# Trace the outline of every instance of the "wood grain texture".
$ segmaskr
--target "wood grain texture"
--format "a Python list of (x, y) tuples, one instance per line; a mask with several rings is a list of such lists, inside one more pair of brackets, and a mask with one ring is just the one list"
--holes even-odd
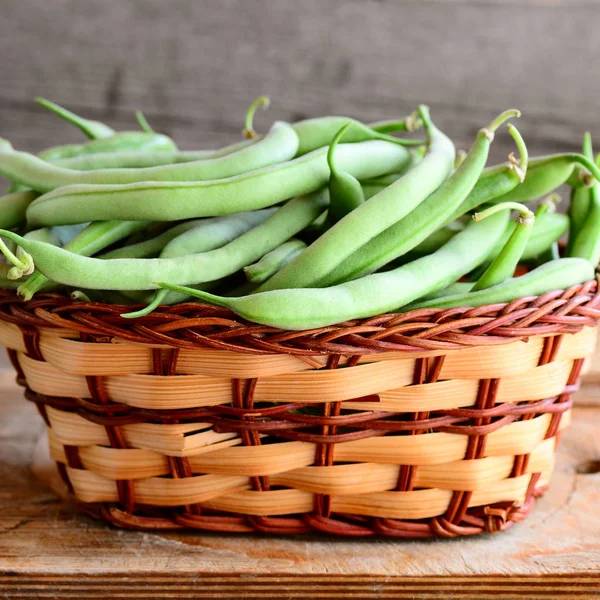
[(267, 537), (221, 536), (204, 533), (140, 533), (113, 529), (78, 514), (70, 500), (60, 500), (32, 475), (29, 467), (37, 439), (44, 428), (32, 404), (23, 400), (10, 371), (0, 372), (0, 481), (11, 483), (0, 488), (0, 595), (10, 598), (178, 598), (336, 598), (354, 593), (353, 598), (597, 598), (600, 591), (600, 513), (592, 509), (600, 500), (600, 472), (600, 464), (600, 410), (587, 406), (586, 391), (579, 393), (572, 426), (563, 434), (552, 486), (528, 520), (501, 534), (456, 540), (408, 542), (378, 539), (334, 540), (318, 537)]
[[(267, 93), (273, 98), (271, 111), (257, 116), (258, 127), (264, 129), (273, 118), (294, 119), (337, 112), (368, 120), (399, 116), (412, 110), (418, 102), (429, 102), (434, 118), (463, 148), (469, 145), (476, 130), (501, 111), (514, 105), (525, 113), (520, 125), (533, 154), (576, 149), (586, 128), (600, 136), (595, 99), (600, 96), (600, 64), (596, 59), (600, 45), (597, 29), (600, 5), (591, 1), (525, 0), (500, 1), (362, 0), (215, 0), (164, 2), (160, 0), (3, 0), (0, 24), (0, 134), (22, 149), (37, 150), (54, 143), (78, 140), (78, 133), (32, 103), (35, 95), (43, 95), (119, 127), (134, 127), (133, 110), (140, 107), (157, 128), (173, 135), (182, 147), (215, 146), (238, 139), (246, 106), (256, 96)], [(503, 132), (493, 147), (492, 160), (503, 160), (513, 144)]]

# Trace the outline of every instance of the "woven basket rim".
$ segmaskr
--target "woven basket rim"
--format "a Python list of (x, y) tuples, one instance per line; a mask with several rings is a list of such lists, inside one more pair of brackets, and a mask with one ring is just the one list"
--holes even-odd
[(600, 280), (591, 280), (567, 289), (550, 291), (540, 295), (520, 298), (507, 303), (490, 304), (473, 308), (468, 306), (446, 309), (435, 308), (419, 309), (402, 313), (389, 313), (304, 331), (288, 331), (247, 321), (228, 309), (198, 302), (187, 302), (168, 307), (163, 305), (149, 315), (132, 320), (122, 318), (123, 305), (76, 301), (61, 293), (43, 293), (26, 302), (20, 299), (14, 290), (0, 290), (0, 320), (18, 325), (23, 331), (43, 328), (72, 330), (91, 340), (102, 341), (117, 338), (130, 342), (190, 349), (208, 348), (258, 354), (329, 355), (333, 354), (360, 355), (384, 352), (409, 352), (444, 351), (468, 347), (504, 344), (526, 339), (534, 335), (553, 335), (579, 332), (584, 326), (595, 326), (600, 319)]

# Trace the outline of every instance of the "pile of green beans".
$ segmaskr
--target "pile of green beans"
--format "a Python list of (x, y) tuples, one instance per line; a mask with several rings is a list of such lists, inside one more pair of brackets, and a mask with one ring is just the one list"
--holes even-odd
[[(367, 123), (342, 115), (312, 118), (292, 123), (278, 121), (258, 133), (253, 123), (257, 109), (269, 107), (268, 97), (253, 100), (240, 122), (243, 139), (219, 149), (180, 150), (169, 136), (155, 131), (138, 110), (136, 130), (118, 131), (99, 121), (87, 119), (43, 98), (37, 103), (88, 137), (79, 144), (58, 145), (35, 154), (17, 150), (0, 137), (0, 173), (10, 184), (0, 200), (0, 288), (13, 289), (26, 301), (43, 291), (67, 292), (76, 302), (97, 301), (122, 305), (122, 318), (142, 318), (160, 306), (198, 300), (229, 308), (249, 321), (285, 329), (304, 330), (394, 311), (503, 303), (592, 280), (600, 258), (600, 169), (593, 156), (591, 135), (585, 134), (582, 152), (530, 158), (525, 141), (511, 120), (520, 117), (519, 110), (506, 110), (479, 130), (468, 152), (458, 149), (436, 124), (423, 104), (410, 116)], [(517, 149), (504, 164), (488, 166), (488, 155), (495, 136), (505, 126)], [(565, 184), (571, 187), (571, 202), (565, 215), (555, 211), (556, 189)], [(527, 274), (515, 277), (518, 265), (526, 265)], [(558, 245), (567, 236), (564, 252)]]

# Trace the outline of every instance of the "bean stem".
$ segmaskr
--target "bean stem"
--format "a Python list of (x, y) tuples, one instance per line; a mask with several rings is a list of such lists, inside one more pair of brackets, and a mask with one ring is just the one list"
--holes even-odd
[(245, 126), (242, 133), (248, 139), (256, 138), (258, 135), (254, 129), (253, 124), (254, 115), (259, 107), (265, 110), (270, 106), (270, 98), (266, 96), (261, 96), (254, 100), (249, 107), (245, 117)]

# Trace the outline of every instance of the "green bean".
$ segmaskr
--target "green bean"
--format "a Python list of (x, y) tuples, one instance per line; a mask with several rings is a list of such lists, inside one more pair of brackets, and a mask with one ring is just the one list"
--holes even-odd
[(182, 222), (176, 225), (148, 239), (122, 246), (101, 254), (99, 258), (103, 259), (132, 258), (145, 258), (158, 256), (164, 247), (173, 239), (196, 226), (204, 220), (201, 219)]
[[(589, 187), (585, 186), (571, 187), (571, 199), (568, 211), (569, 217), (571, 221), (570, 225), (568, 245), (567, 246), (567, 255), (569, 255), (575, 240), (585, 223), (590, 209), (591, 197), (591, 192)], [(583, 154), (589, 159), (593, 160), (593, 152), (590, 132), (586, 132), (584, 136), (583, 145)]]
[(25, 223), (27, 207), (40, 195), (30, 190), (10, 193), (4, 196), (0, 197), (0, 228), (7, 229), (12, 229), (17, 226)]
[(292, 238), (265, 255), (258, 261), (244, 268), (244, 272), (248, 281), (254, 283), (260, 283), (266, 280), (292, 260), (306, 248), (306, 244), (301, 240)]
[(160, 258), (171, 258), (210, 251), (224, 246), (262, 223), (277, 212), (278, 208), (269, 208), (257, 211), (238, 213), (221, 217), (200, 220), (194, 228), (182, 233), (165, 245), (160, 254)]
[(60, 248), (26, 239), (12, 232), (0, 230), (0, 235), (12, 240), (34, 256), (36, 268), (49, 279), (65, 285), (86, 289), (130, 290), (156, 289), (155, 280), (166, 280), (176, 283), (196, 284), (223, 278), (254, 262), (265, 254), (302, 230), (322, 212), (328, 201), (327, 190), (323, 190), (309, 195), (292, 199), (280, 208), (264, 222), (222, 247), (212, 251), (185, 257), (162, 259), (104, 259), (84, 257)]
[(427, 107), (421, 106), (420, 111), (428, 139), (429, 147), (426, 158), (394, 183), (348, 214), (329, 229), (298, 257), (261, 286), (260, 291), (284, 288), (313, 286), (322, 280), (346, 258), (384, 230), (400, 220), (419, 205), (428, 196), (437, 189), (451, 171), (454, 159), (454, 147), (450, 139), (434, 126), (430, 119)]
[(199, 160), (219, 158), (233, 153), (258, 143), (263, 138), (257, 138), (250, 140), (246, 140), (215, 150), (176, 151), (162, 152), (139, 151), (89, 154), (68, 158), (53, 160), (54, 165), (74, 170), (83, 171), (122, 168), (143, 168), (191, 162)]
[[(475, 284), (471, 291), (474, 292), (494, 286), (505, 281), (514, 275), (516, 267), (521, 259), (524, 249), (529, 239), (536, 216), (532, 211), (525, 206), (515, 203), (499, 203), (472, 216), (475, 221), (480, 221), (499, 211), (512, 208), (521, 211), (514, 230), (504, 246)], [(542, 205), (538, 210), (538, 215), (546, 211), (548, 205)]]
[(576, 237), (583, 227), (588, 216), (590, 208), (591, 195), (590, 188), (583, 187), (571, 188), (571, 193), (570, 202), (568, 210), (568, 214), (570, 219), (569, 236), (567, 251), (567, 255), (569, 255)]
[(38, 97), (35, 101), (45, 108), (49, 110), (62, 119), (74, 125), (84, 133), (89, 139), (99, 139), (111, 137), (116, 133), (112, 128), (98, 121), (89, 120), (81, 117), (70, 111), (44, 98)]
[(506, 194), (497, 198), (496, 202), (511, 202), (525, 203), (546, 195), (568, 181), (573, 174), (577, 164), (581, 165), (587, 169), (596, 180), (600, 180), (600, 169), (591, 161), (581, 154), (573, 153), (567, 153), (535, 158), (530, 161), (527, 176), (523, 182)]
[[(484, 167), (495, 130), (507, 119), (518, 115), (518, 111), (507, 111), (501, 115), (487, 127), (480, 130), (463, 164), (442, 185), (438, 184), (427, 190), (429, 196), (409, 214), (357, 249), (355, 253), (347, 258), (326, 276), (313, 284), (320, 287), (324, 287), (359, 277), (374, 271), (411, 250), (454, 217), (459, 207), (463, 211), (467, 202), (481, 202), (483, 192), (485, 197), (489, 197), (489, 181), (478, 179)], [(511, 126), (510, 133), (518, 143), (522, 158), (520, 166), (512, 161), (507, 173), (502, 175), (503, 179), (510, 177), (513, 182), (523, 176), (523, 172), (527, 164), (527, 151), (517, 130)], [(386, 190), (392, 190), (401, 180)], [(426, 157), (419, 166), (425, 164)], [(415, 166), (413, 172), (420, 168)], [(368, 201), (373, 202), (377, 196)], [(278, 279), (276, 274), (272, 281)]]
[(349, 121), (339, 130), (331, 141), (327, 155), (327, 160), (330, 171), (329, 186), (330, 201), (328, 213), (328, 219), (330, 226), (338, 221), (365, 201), (363, 190), (359, 181), (350, 174), (338, 168), (334, 159), (335, 148), (352, 122)]
[[(148, 223), (141, 221), (108, 221), (92, 223), (76, 236), (65, 246), (64, 250), (84, 256), (90, 256), (117, 241), (126, 237), (132, 233), (147, 227)], [(25, 283), (18, 288), (18, 295), (25, 300), (30, 300), (34, 294), (43, 289), (51, 280), (40, 272), (36, 271)]]
[(285, 123), (279, 122), (274, 124), (269, 134), (254, 146), (220, 158), (141, 169), (110, 169), (90, 171), (77, 171), (55, 166), (27, 153), (12, 151), (5, 145), (6, 152), (0, 152), (0, 171), (12, 180), (28, 185), (38, 191), (49, 191), (61, 186), (90, 183), (110, 184), (120, 184), (135, 183), (142, 181), (197, 181), (229, 177), (285, 161), (293, 157), (296, 151), (298, 139), (292, 128)]
[(223, 246), (264, 221), (276, 212), (276, 207), (263, 210), (205, 219), (200, 219), (183, 222), (173, 227), (153, 238), (134, 244), (118, 248), (101, 255), (102, 259), (127, 258), (144, 258), (156, 256), (163, 258), (169, 258), (208, 251)]
[[(569, 225), (569, 219), (564, 214), (549, 212), (537, 215), (531, 233), (531, 235), (523, 252), (522, 261), (526, 261), (531, 260), (537, 257), (559, 240), (566, 231)], [(512, 220), (501, 239), (489, 256), (496, 256), (512, 234), (516, 225)]]
[(576, 235), (572, 246), (569, 251), (568, 256), (583, 258), (589, 261), (595, 269), (600, 261), (600, 186), (596, 184), (590, 190), (590, 206), (586, 221)]
[[(532, 229), (530, 237), (523, 252), (522, 261), (528, 261), (536, 258), (542, 254), (558, 241), (567, 230), (569, 225), (569, 219), (563, 213), (547, 212), (537, 216)], [(410, 261), (437, 250), (457, 233), (461, 229), (451, 229), (448, 225), (433, 233), (420, 244), (404, 256), (404, 262)], [(511, 219), (504, 234), (490, 253), (490, 257), (496, 257), (508, 240), (515, 229), (516, 223)]]
[(258, 143), (263, 138), (257, 138), (250, 140), (246, 140), (215, 150), (203, 150), (166, 152), (153, 152), (149, 151), (102, 153), (83, 155), (71, 158), (61, 159), (51, 161), (54, 165), (77, 171), (87, 171), (107, 169), (134, 168), (145, 168), (192, 162), (200, 160), (215, 159), (228, 155)]
[(399, 121), (397, 120), (382, 120), (370, 123), (366, 126), (380, 133), (413, 132), (423, 125), (418, 111), (416, 111), (404, 119)]
[(168, 283), (159, 283), (166, 289), (187, 293), (204, 301), (229, 308), (242, 317), (257, 323), (293, 330), (302, 330), (325, 326), (351, 319), (373, 316), (399, 307), (451, 283), (480, 264), (504, 229), (508, 219), (508, 210), (497, 214), (479, 223), (473, 222), (436, 253), (390, 271), (375, 274), (328, 288), (300, 288), (272, 290), (239, 297), (224, 297)]
[(176, 145), (169, 137), (156, 133), (150, 134), (143, 132), (132, 132), (127, 131), (116, 133), (113, 137), (94, 140), (79, 145), (71, 144), (52, 147), (39, 153), (38, 157), (53, 164), (66, 166), (71, 161), (83, 160), (84, 156), (94, 156), (112, 153), (151, 153), (156, 156), (164, 154), (168, 156), (178, 153)]
[(507, 303), (518, 298), (535, 297), (548, 291), (561, 290), (594, 279), (594, 270), (588, 260), (577, 258), (564, 258), (546, 263), (526, 274), (516, 278), (512, 278), (495, 286), (476, 292), (465, 293), (410, 304), (410, 309), (433, 308), (443, 309), (463, 306), (470, 307), (476, 307), (491, 304)]
[[(353, 122), (346, 132), (346, 143), (354, 143), (375, 140), (386, 141), (407, 146), (420, 146), (425, 143), (421, 140), (408, 140), (381, 133), (356, 120), (338, 116), (330, 116), (303, 120), (295, 123), (293, 127), (299, 138), (299, 146), (295, 157), (302, 156), (318, 148), (328, 146), (339, 129), (349, 121)], [(404, 123), (404, 120), (396, 123)]]
[[(157, 221), (169, 221), (229, 214), (273, 206), (292, 197), (313, 192), (327, 184), (329, 173), (326, 157), (327, 147), (297, 159), (227, 179), (202, 182), (145, 182), (123, 185), (86, 185), (70, 186), (55, 190), (39, 198), (30, 205), (27, 215), (30, 226), (62, 224), (111, 219), (145, 219)], [(360, 179), (400, 170), (409, 158), (406, 148), (381, 141), (338, 145), (337, 158), (338, 166)]]

